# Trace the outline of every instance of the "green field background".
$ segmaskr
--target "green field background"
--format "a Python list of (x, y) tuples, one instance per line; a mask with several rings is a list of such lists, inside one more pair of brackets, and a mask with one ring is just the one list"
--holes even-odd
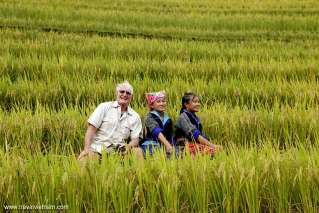
[[(311, 0), (227, 0), (195, 1), (191, 0), (89, 1), (78, 0), (62, 1), (35, 0), (17, 1), (0, 1), (0, 203), (4, 210), (6, 205), (40, 204), (67, 205), (70, 212), (319, 212), (319, 57), (319, 1)], [(132, 106), (143, 118), (147, 112), (144, 93), (165, 89), (168, 102), (167, 111), (174, 121), (179, 113), (183, 92), (194, 91), (200, 96), (202, 107), (198, 114), (201, 119), (206, 133), (214, 143), (223, 145), (225, 150), (211, 161), (206, 155), (194, 159), (187, 155), (184, 159), (165, 159), (162, 152), (142, 162), (128, 156), (123, 160), (117, 156), (104, 157), (101, 163), (93, 163), (83, 167), (75, 159), (83, 147), (88, 118), (98, 104), (115, 99), (115, 84), (127, 79), (134, 87)]]

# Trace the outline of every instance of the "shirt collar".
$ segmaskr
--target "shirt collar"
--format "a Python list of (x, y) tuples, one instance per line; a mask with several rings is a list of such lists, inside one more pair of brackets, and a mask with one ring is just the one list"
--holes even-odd
[[(127, 109), (127, 114), (129, 115), (133, 115), (133, 110), (129, 105)], [(112, 107), (116, 108), (120, 107), (120, 106), (117, 101), (115, 101), (112, 103)]]

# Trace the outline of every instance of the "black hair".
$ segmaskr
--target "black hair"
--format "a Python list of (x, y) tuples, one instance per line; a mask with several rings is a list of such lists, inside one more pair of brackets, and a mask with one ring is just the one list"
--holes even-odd
[(182, 98), (182, 107), (180, 111), (180, 114), (183, 113), (184, 109), (186, 109), (185, 103), (186, 104), (187, 104), (191, 102), (195, 97), (198, 97), (195, 93), (191, 92), (188, 92), (184, 93), (184, 94)]

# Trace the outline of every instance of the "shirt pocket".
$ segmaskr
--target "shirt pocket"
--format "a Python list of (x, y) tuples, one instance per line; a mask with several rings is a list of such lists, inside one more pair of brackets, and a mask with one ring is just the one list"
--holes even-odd
[(103, 119), (103, 123), (109, 127), (115, 127), (118, 121), (117, 117), (115, 117), (117, 116), (111, 113), (108, 113)]
[(104, 117), (101, 125), (100, 128), (99, 128), (102, 133), (102, 134), (106, 135), (110, 135), (112, 131), (113, 133), (117, 126), (117, 122), (116, 119), (115, 119), (111, 117), (107, 116), (105, 117)]

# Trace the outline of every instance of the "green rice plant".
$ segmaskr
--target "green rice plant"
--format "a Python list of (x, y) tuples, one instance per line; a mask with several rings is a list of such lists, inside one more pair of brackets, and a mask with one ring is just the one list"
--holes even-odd
[(316, 81), (317, 70), (315, 68), (317, 64), (317, 58), (310, 59), (296, 58), (294, 62), (286, 61), (278, 61), (266, 59), (260, 59), (257, 61), (253, 59), (236, 58), (227, 63), (226, 60), (202, 60), (190, 62), (184, 61), (166, 59), (162, 61), (142, 59), (130, 59), (124, 60), (120, 58), (116, 59), (105, 60), (105, 58), (81, 59), (68, 56), (67, 60), (61, 62), (57, 60), (38, 58), (38, 56), (30, 57), (30, 56), (17, 59), (9, 55), (4, 55), (0, 64), (0, 70), (4, 77), (9, 77), (12, 83), (20, 79), (25, 79), (35, 81), (48, 81), (55, 80), (64, 76), (69, 79), (76, 80), (80, 78), (83, 80), (96, 80), (109, 78), (120, 79), (127, 78), (141, 80), (148, 78), (156, 79), (162, 81), (178, 76), (184, 81), (189, 81), (192, 79), (199, 79), (203, 81), (212, 80), (225, 81), (233, 79), (245, 80), (249, 79), (253, 81), (262, 80), (268, 80), (277, 81), (284, 80), (288, 82), (300, 81), (311, 82)]
[[(93, 4), (88, 4), (84, 2), (55, 3), (49, 2), (37, 2), (29, 1), (29, 4), (20, 4), (17, 2), (1, 2), (2, 6), (2, 16), (0, 22), (6, 27), (23, 27), (24, 25), (33, 28), (41, 28), (46, 31), (52, 29), (56, 30), (77, 32), (90, 31), (120, 36), (122, 35), (166, 38), (170, 39), (175, 38), (211, 40), (239, 40), (255, 38), (270, 38), (274, 39), (305, 38), (316, 39), (315, 32), (318, 28), (316, 20), (317, 13), (317, 3), (312, 1), (287, 3), (271, 1), (261, 5), (252, 0), (248, 7), (246, 2), (234, 2), (223, 4), (215, 2), (203, 2), (199, 4), (194, 1), (191, 5), (183, 3), (182, 7), (176, 2), (160, 2), (151, 5), (147, 2), (131, 3), (124, 3), (131, 7), (124, 7), (122, 3), (114, 2), (96, 2)], [(234, 13), (234, 5), (238, 5)], [(161, 18), (157, 19), (160, 12)], [(148, 19), (143, 18), (147, 15)], [(289, 14), (291, 11), (293, 15)]]
[[(165, 89), (169, 84), (171, 89), (167, 91), (168, 99), (174, 108), (179, 108), (181, 98), (184, 92), (191, 90), (196, 92), (200, 97), (204, 107), (211, 107), (216, 104), (220, 104), (232, 107), (238, 106), (242, 108), (258, 109), (262, 108), (271, 109), (277, 105), (284, 106), (311, 108), (315, 107), (318, 102), (318, 85), (314, 82), (309, 83), (301, 82), (286, 82), (282, 81), (276, 82), (258, 81), (254, 82), (247, 80), (246, 81), (232, 80), (223, 82), (211, 81), (204, 83), (200, 80), (192, 80), (191, 85), (183, 84), (176, 77), (167, 82), (157, 82), (149, 78), (145, 78), (142, 85), (139, 80), (134, 80), (130, 81), (135, 89), (133, 106), (145, 106), (145, 101), (144, 94), (146, 92)], [(84, 80), (74, 81), (69, 81), (62, 76), (59, 80), (48, 82), (36, 82), (24, 80), (18, 80), (13, 83), (7, 79), (0, 82), (0, 87), (2, 91), (0, 95), (0, 108), (10, 111), (17, 106), (34, 109), (38, 103), (53, 110), (60, 110), (64, 105), (74, 107), (78, 106), (85, 107), (108, 100), (112, 100), (116, 97), (114, 90), (116, 83), (125, 80), (119, 78), (116, 82), (112, 79), (106, 79), (102, 81), (88, 81)], [(256, 87), (257, 83), (261, 87)]]
[[(270, 111), (263, 109), (256, 111), (239, 109), (241, 108), (230, 109), (224, 106), (218, 105), (210, 109), (204, 109), (199, 115), (202, 119), (205, 133), (211, 138), (213, 142), (229, 147), (235, 146), (248, 147), (261, 147), (266, 141), (270, 141), (276, 147), (283, 149), (302, 146), (310, 149), (318, 146), (318, 122), (316, 118), (317, 109), (305, 110), (303, 108), (297, 109), (288, 107), (284, 108), (276, 108)], [(0, 117), (2, 121), (0, 125), (0, 143), (2, 148), (7, 151), (18, 148), (28, 149), (32, 152), (37, 152), (63, 154), (61, 153), (69, 154), (78, 153), (83, 148), (85, 131), (87, 126), (86, 121), (96, 106), (92, 105), (88, 108), (68, 108), (66, 105), (62, 110), (58, 112), (43, 108), (39, 105), (35, 111), (20, 108), (16, 108), (16, 112), (7, 113), (5, 110), (0, 113)], [(178, 115), (178, 110), (173, 108), (168, 110), (174, 122)], [(136, 109), (143, 119), (147, 111), (146, 107)]]
[[(319, 212), (318, 106), (318, 41), (318, 2), (313, 0), (299, 1), (248, 0), (212, 1), (112, 1), (40, 1), (29, 0), (22, 3), (18, 1), (0, 1), (0, 150), (0, 206), (15, 205), (27, 205), (42, 204), (66, 205), (71, 212)], [(167, 111), (174, 121), (178, 117), (182, 94), (191, 89), (201, 97), (202, 109), (198, 114), (202, 121), (205, 133), (212, 138), (212, 142), (223, 145), (226, 151), (214, 156), (213, 160), (201, 155), (166, 159), (164, 151), (159, 151), (143, 160), (137, 160), (133, 156), (103, 155), (102, 160), (80, 165), (75, 158), (83, 147), (87, 119), (99, 103), (115, 99), (114, 84), (127, 79), (134, 85), (134, 97), (132, 107), (143, 117), (147, 112), (144, 92), (166, 89), (168, 102)]]
[[(272, 37), (276, 37), (276, 32), (295, 31), (299, 30), (312, 31), (318, 30), (318, 22), (315, 21), (318, 14), (316, 13), (305, 14), (305, 16), (289, 16), (282, 14), (278, 17), (272, 14), (249, 14), (243, 5), (241, 6), (244, 13), (227, 15), (222, 13), (217, 16), (203, 13), (185, 13), (182, 15), (169, 13), (161, 12), (161, 18), (158, 20), (158, 14), (150, 13), (149, 11), (121, 10), (121, 7), (115, 10), (105, 10), (103, 3), (99, 3), (102, 7), (91, 6), (77, 7), (54, 4), (43, 3), (23, 4), (12, 3), (2, 3), (1, 12), (2, 16), (0, 20), (2, 25), (25, 26), (36, 28), (40, 27), (47, 28), (63, 29), (75, 31), (90, 30), (94, 30), (127, 33), (143, 33), (147, 35), (158, 34), (162, 36), (193, 37), (198, 37), (209, 38), (217, 31), (266, 31), (262, 37), (266, 37), (273, 33)], [(300, 10), (308, 4), (301, 4), (289, 5), (285, 8), (296, 7)], [(271, 5), (263, 5), (268, 8), (277, 3), (273, 1)], [(312, 8), (317, 7), (316, 3), (312, 2)], [(209, 4), (205, 7), (214, 7)], [(148, 19), (143, 18), (147, 15)]]
[[(267, 61), (272, 59), (274, 61), (288, 61), (293, 64), (292, 59), (297, 60), (301, 58), (303, 59), (318, 58), (318, 50), (310, 48), (318, 43), (317, 39), (294, 40), (289, 42), (282, 40), (277, 41), (271, 40), (257, 40), (217, 42), (193, 41), (153, 39), (113, 37), (72, 33), (41, 32), (36, 30), (1, 29), (0, 37), (4, 43), (1, 49), (1, 55), (10, 55), (21, 58), (26, 57), (32, 57), (45, 59), (49, 59), (55, 61), (59, 60), (59, 56), (68, 56), (67, 59), (71, 56), (83, 59), (81, 60), (106, 58), (109, 59), (115, 58), (132, 59), (155, 59), (162, 61), (171, 59), (181, 60), (187, 62), (193, 62), (206, 59), (223, 61), (224, 59), (228, 62), (238, 59), (243, 63), (246, 60)], [(80, 46), (79, 43), (85, 43)]]
[[(211, 160), (206, 156), (198, 156), (192, 159), (188, 154), (185, 158), (165, 160), (163, 153), (159, 153), (145, 161), (129, 157), (124, 159), (116, 155), (105, 156), (101, 162), (92, 162), (84, 166), (79, 165), (74, 156), (64, 156), (51, 154), (45, 155), (38, 154), (32, 155), (27, 151), (6, 153), (1, 151), (1, 162), (0, 201), (1, 205), (38, 203), (45, 204), (67, 205), (70, 211), (107, 211), (118, 212), (125, 211), (132, 212), (136, 211), (147, 212), (211, 211), (228, 212), (232, 211), (269, 212), (288, 211), (305, 212), (316, 212), (318, 208), (318, 168), (318, 150), (292, 149), (282, 152), (271, 146), (266, 145), (261, 150), (249, 149), (230, 149), (225, 153), (215, 156), (215, 160)], [(167, 187), (172, 183), (172, 188)]]

